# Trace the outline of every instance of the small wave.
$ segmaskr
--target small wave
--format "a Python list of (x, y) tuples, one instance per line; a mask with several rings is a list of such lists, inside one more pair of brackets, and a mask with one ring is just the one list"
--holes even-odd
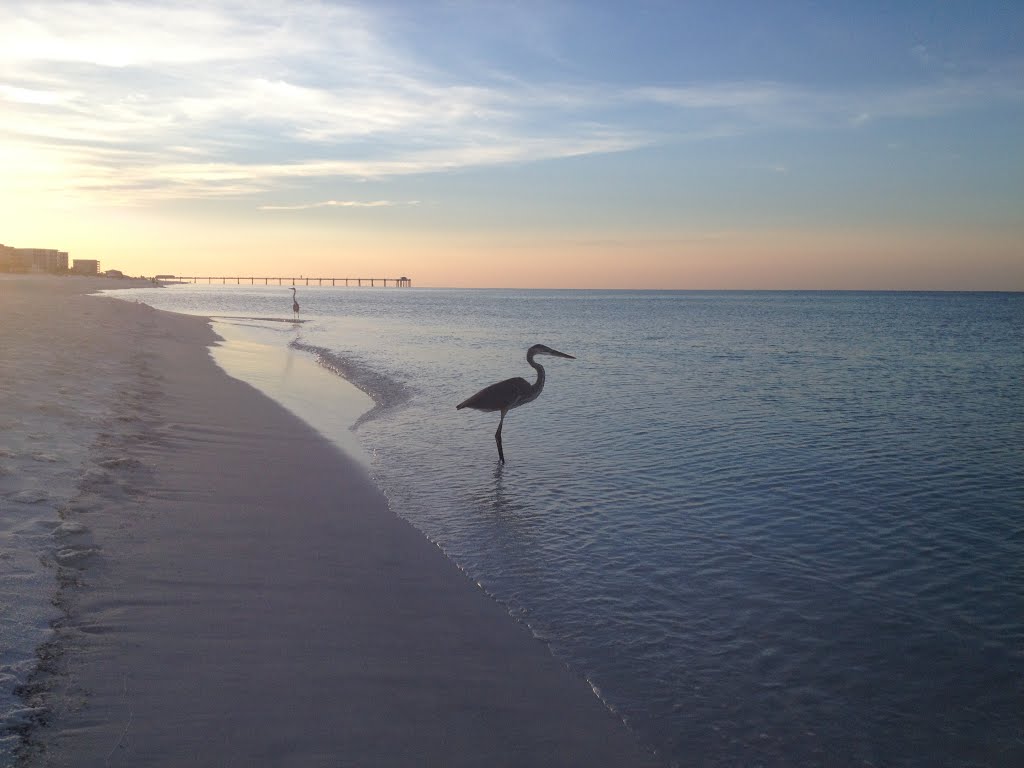
[(251, 321), (270, 322), (285, 323), (290, 325), (307, 323), (309, 320), (293, 318), (269, 317), (243, 316), (234, 316), (210, 315), (211, 319), (226, 321)]
[(353, 430), (368, 421), (378, 417), (384, 413), (409, 401), (412, 395), (410, 388), (398, 381), (367, 367), (355, 359), (346, 357), (325, 348), (293, 340), (289, 343), (291, 348), (313, 354), (320, 365), (343, 378), (369, 396), (375, 403), (374, 407), (362, 415), (353, 425)]

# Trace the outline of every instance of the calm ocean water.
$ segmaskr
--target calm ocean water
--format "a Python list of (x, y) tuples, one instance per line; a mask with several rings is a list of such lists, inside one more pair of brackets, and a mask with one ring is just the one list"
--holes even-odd
[[(299, 288), (304, 325), (250, 319), (219, 321), (217, 328), (235, 343), (312, 356), (370, 393), (378, 404), (354, 429), (374, 476), (392, 505), (592, 684), (601, 697), (669, 761), (681, 765), (1024, 766), (1024, 294), (645, 292)], [(213, 285), (132, 291), (130, 296), (164, 309), (242, 318), (289, 318), (292, 294), (283, 287)], [(512, 376), (535, 377), (525, 361), (526, 347), (539, 342), (576, 356), (577, 361), (544, 358), (548, 382), (540, 399), (508, 414), (503, 431), (506, 465), (498, 465), (493, 437), (498, 415), (455, 410), (455, 404), (489, 383)], [(343, 429), (326, 417), (314, 424), (327, 432)]]

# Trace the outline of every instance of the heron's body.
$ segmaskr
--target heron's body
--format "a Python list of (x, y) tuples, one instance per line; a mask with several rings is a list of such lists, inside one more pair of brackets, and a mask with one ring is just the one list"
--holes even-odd
[(576, 359), (572, 356), (552, 349), (544, 345), (537, 344), (531, 347), (527, 353), (527, 361), (537, 372), (537, 380), (532, 384), (521, 377), (510, 378), (486, 387), (457, 405), (457, 409), (469, 408), (485, 412), (501, 412), (501, 417), (495, 436), (500, 461), (504, 463), (501, 435), (504, 418), (508, 411), (535, 400), (543, 389), (546, 377), (544, 368), (534, 360), (535, 355), (543, 354), (570, 359)]
[(522, 377), (512, 378), (490, 385), (458, 405), (456, 409), (470, 408), (486, 412), (490, 412), (513, 409), (537, 398), (543, 385), (543, 371), (540, 375), (541, 387), (532, 385)]

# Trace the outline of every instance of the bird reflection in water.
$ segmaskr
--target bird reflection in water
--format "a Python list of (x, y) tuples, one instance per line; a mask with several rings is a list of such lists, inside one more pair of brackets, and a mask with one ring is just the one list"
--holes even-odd
[(493, 475), (494, 481), (493, 509), (496, 514), (503, 516), (519, 512), (524, 506), (517, 498), (514, 494), (509, 495), (506, 491), (504, 481), (504, 464), (500, 461), (495, 467)]

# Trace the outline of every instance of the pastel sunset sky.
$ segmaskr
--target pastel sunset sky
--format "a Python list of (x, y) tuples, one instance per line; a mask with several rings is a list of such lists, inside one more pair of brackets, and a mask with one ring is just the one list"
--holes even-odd
[(1024, 2), (626, 2), (316, 1), (86, 2), (3, 0), (0, 11), (0, 242), (19, 247), (53, 247), (131, 274), (293, 275), (412, 278), (417, 286), (904, 289), (1024, 289)]

